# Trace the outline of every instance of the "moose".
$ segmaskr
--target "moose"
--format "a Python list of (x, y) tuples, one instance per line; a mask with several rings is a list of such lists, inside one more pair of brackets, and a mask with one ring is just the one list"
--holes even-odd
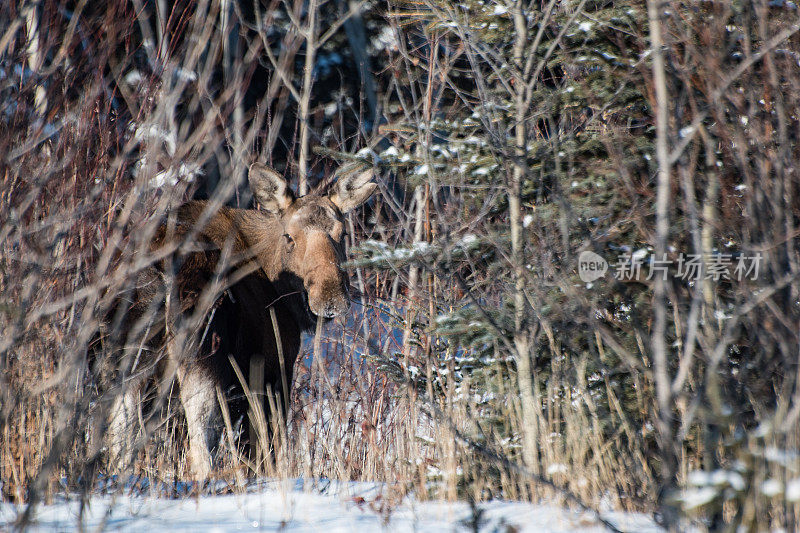
[[(139, 273), (134, 291), (127, 299), (126, 320), (129, 325), (149, 313), (160, 315), (158, 333), (147, 338), (153, 352), (165, 354), (160, 372), (162, 384), (170, 367), (177, 380), (180, 400), (185, 413), (189, 445), (188, 462), (196, 479), (208, 478), (223, 428), (219, 390), (227, 394), (225, 404), (235, 414), (246, 412), (247, 404), (236, 369), (252, 369), (251, 358), (260, 358), (264, 376), (255, 376), (279, 398), (284, 397), (300, 347), (302, 332), (312, 330), (318, 319), (330, 319), (349, 309), (348, 280), (340, 265), (344, 259), (345, 214), (364, 203), (376, 189), (372, 170), (344, 174), (327, 189), (296, 198), (282, 174), (258, 162), (249, 167), (249, 187), (261, 209), (239, 209), (223, 206), (210, 213), (208, 201), (191, 201), (182, 205), (159, 230), (151, 246), (153, 252), (166, 249), (169, 244), (190, 240), (196, 245), (190, 251), (175, 246), (159, 261)], [(145, 379), (138, 380), (117, 395), (110, 408), (106, 438), (111, 462), (130, 464), (138, 425), (138, 405)], [(175, 333), (177, 323), (186, 324), (191, 316), (198, 325), (182, 336)], [(263, 413), (269, 413), (266, 400), (262, 402)]]

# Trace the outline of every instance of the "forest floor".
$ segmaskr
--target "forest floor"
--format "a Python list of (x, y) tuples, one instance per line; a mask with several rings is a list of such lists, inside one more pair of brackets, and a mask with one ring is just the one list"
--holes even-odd
[[(299, 479), (252, 484), (244, 491), (226, 494), (208, 494), (169, 498), (138, 490), (93, 496), (81, 519), (79, 502), (62, 497), (49, 504), (39, 506), (30, 529), (36, 531), (86, 530), (91, 531), (167, 531), (174, 533), (185, 531), (244, 531), (341, 532), (382, 531), (401, 532), (406, 531), (438, 533), (468, 531), (495, 532), (600, 532), (608, 530), (590, 514), (570, 510), (562, 505), (501, 501), (484, 502), (472, 508), (467, 502), (418, 501), (412, 498), (390, 503), (384, 495), (385, 487), (377, 484), (318, 481), (312, 484)], [(641, 514), (607, 511), (602, 516), (623, 531), (646, 533), (660, 531), (651, 518)], [(23, 507), (0, 502), (0, 531), (13, 523)]]

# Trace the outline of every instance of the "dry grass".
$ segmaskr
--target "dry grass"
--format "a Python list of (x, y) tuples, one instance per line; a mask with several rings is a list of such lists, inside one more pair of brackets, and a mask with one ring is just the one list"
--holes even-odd
[[(513, 353), (508, 347), (509, 239), (496, 231), (505, 217), (470, 196), (471, 181), (408, 184), (409, 195), (384, 193), (365, 214), (350, 217), (352, 246), (371, 239), (395, 247), (425, 243), (444, 251), (437, 258), (350, 265), (353, 284), (359, 289), (351, 314), (308, 339), (296, 364), (289, 420), (263, 420), (258, 431), (266, 457), (247, 457), (236, 437), (237, 420), (227, 418), (215, 478), (240, 491), (252, 477), (355, 480), (386, 483), (380, 510), (388, 515), (403, 497), (483, 500), (560, 498), (594, 507), (652, 511), (659, 503), (661, 453), (668, 447), (677, 459), (673, 487), (686, 487), (692, 470), (741, 469), (747, 486), (723, 504), (725, 520), (790, 528), (798, 523), (800, 503), (764, 494), (762, 482), (773, 478), (785, 484), (800, 472), (796, 359), (797, 290), (794, 278), (775, 288), (787, 273), (797, 274), (795, 236), (781, 236), (765, 213), (776, 212), (796, 222), (796, 201), (784, 205), (771, 188), (747, 198), (759, 246), (785, 254), (763, 284), (710, 290), (705, 320), (691, 313), (695, 295), (676, 281), (667, 336), (680, 343), (690, 324), (702, 328), (689, 377), (674, 396), (676, 438), (667, 444), (658, 442), (648, 336), (650, 306), (647, 286), (604, 288), (621, 299), (611, 304), (576, 282), (573, 266), (559, 263), (597, 235), (564, 235), (552, 203), (543, 203), (530, 230), (530, 277), (525, 280), (532, 304), (534, 427), (525, 427)], [(219, 19), (219, 2), (190, 2), (169, 19), (175, 40), (151, 36), (157, 46), (149, 50), (138, 36), (152, 26), (124, 3), (100, 12), (89, 6), (73, 28), (55, 0), (46, 0), (40, 8), (40, 26), (58, 38), (38, 38), (40, 50), (31, 49), (24, 3), (0, 6), (0, 258), (0, 497), (15, 502), (46, 502), (58, 491), (87, 495), (117, 470), (104, 451), (103, 423), (114, 400), (135, 380), (155, 370), (138, 362), (149, 325), (123, 333), (113, 321), (115, 302), (135, 285), (137, 274), (159, 259), (148, 250), (152, 236), (174, 207), (196, 193), (200, 169), (215, 160), (224, 179), (208, 193), (213, 203), (244, 202), (243, 169), (260, 153), (270, 159), (280, 129), (271, 113), (289, 97), (278, 76), (270, 78), (269, 101), (245, 110), (243, 93), (268, 37), (260, 27), (232, 63), (221, 66), (230, 34), (206, 21)], [(175, 496), (189, 476), (185, 422), (172, 380), (165, 380), (146, 399), (136, 461), (122, 470), (165, 496)], [(398, 112), (394, 141), (421, 161), (433, 162), (434, 101), (445, 101), (413, 70), (429, 59), (403, 50), (399, 62), (409, 85), (385, 90), (413, 94), (416, 104)], [(646, 244), (648, 210), (637, 175), (622, 167), (612, 185), (626, 218), (621, 223)], [(747, 407), (744, 422), (706, 409), (709, 368), (716, 341), (726, 345), (722, 392)], [(752, 294), (786, 289), (785, 308), (766, 298), (749, 308), (739, 338), (727, 339), (711, 318), (730, 303), (746, 309)], [(468, 306), (488, 312), (475, 320), (494, 337), (469, 343), (443, 330), (438, 319)], [(751, 223), (742, 218), (730, 177), (724, 201), (708, 195), (704, 202), (725, 207), (709, 231)], [(449, 264), (456, 240), (474, 234), (493, 253)], [(736, 146), (767, 146), (772, 134), (726, 122)], [(521, 467), (524, 432), (535, 434), (535, 463)], [(751, 189), (772, 179), (767, 150), (763, 156)], [(127, 334), (129, 344), (117, 352), (97, 340)], [(752, 370), (735, 358), (734, 346), (763, 366)], [(329, 149), (346, 151), (361, 141), (343, 137)], [(453, 72), (431, 56), (431, 74)], [(699, 177), (683, 191), (701, 189), (707, 178)], [(734, 167), (740, 154), (725, 153), (725, 164)], [(796, 171), (786, 171), (787, 190), (796, 179)], [(751, 347), (747, 335), (756, 333), (761, 344)], [(229, 77), (223, 85), (215, 78), (223, 69)], [(435, 89), (445, 95), (450, 86), (443, 82)], [(639, 307), (625, 317), (622, 306)], [(124, 81), (134, 71), (142, 80)], [(713, 524), (706, 514), (697, 524)]]

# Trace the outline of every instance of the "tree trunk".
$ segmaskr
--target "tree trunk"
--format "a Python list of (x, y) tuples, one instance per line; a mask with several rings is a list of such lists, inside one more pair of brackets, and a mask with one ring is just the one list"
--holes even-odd
[[(667, 501), (674, 487), (677, 468), (677, 458), (674, 449), (671, 388), (670, 384), (666, 338), (667, 313), (666, 288), (667, 281), (663, 275), (656, 275), (654, 289), (654, 322), (651, 341), (657, 409), (658, 440), (662, 461), (660, 485), (658, 498), (665, 526), (671, 529), (676, 527), (677, 509)], [(653, 78), (655, 84), (656, 154), (658, 167), (656, 193), (656, 233), (654, 247), (655, 257), (660, 260), (665, 257), (669, 230), (670, 170), (668, 144), (668, 106), (669, 100), (664, 62), (659, 7), (657, 0), (647, 0), (650, 31)]]
[[(532, 354), (528, 332), (528, 315), (525, 294), (525, 281), (524, 226), (522, 220), (522, 184), (527, 172), (526, 122), (525, 84), (518, 83), (515, 98), (515, 141), (512, 178), (508, 188), (509, 218), (512, 246), (512, 260), (514, 272), (514, 344), (516, 352), (518, 385), (520, 390), (523, 428), (523, 456), (527, 467), (538, 474), (538, 426), (533, 374)], [(521, 3), (517, 3), (513, 12), (516, 34), (514, 49), (514, 60), (521, 73), (524, 66), (524, 51), (527, 38), (527, 26)]]

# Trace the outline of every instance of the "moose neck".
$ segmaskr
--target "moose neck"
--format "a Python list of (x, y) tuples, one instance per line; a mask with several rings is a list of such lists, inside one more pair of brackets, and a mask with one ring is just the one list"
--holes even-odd
[[(207, 221), (200, 232), (203, 238), (221, 250), (231, 247), (233, 266), (242, 266), (248, 263), (256, 263), (273, 284), (280, 277), (282, 269), (282, 257), (278, 252), (282, 235), (284, 233), (282, 220), (278, 216), (251, 209), (237, 209), (222, 205)], [(186, 229), (192, 228), (202, 219), (208, 205), (208, 201), (191, 201), (180, 207), (179, 216)]]
[(283, 267), (279, 249), (281, 245), (281, 238), (284, 232), (283, 224), (278, 216), (249, 209), (231, 209), (231, 216), (234, 224), (233, 230), (239, 233), (236, 239), (242, 249), (235, 250), (247, 259), (244, 260), (254, 260), (271, 282), (275, 283), (279, 280)]
[(302, 280), (284, 270), (282, 258), (283, 235), (285, 231), (283, 223), (277, 215), (249, 209), (240, 209), (226, 208), (223, 218), (227, 218), (231, 223), (227, 230), (235, 235), (235, 253), (245, 258), (243, 262), (254, 261), (259, 269), (269, 280), (275, 293), (275, 302), (269, 302), (291, 312), (301, 330), (312, 330), (316, 325), (317, 317), (311, 312), (305, 295)]
[[(290, 312), (301, 330), (309, 330), (316, 326), (316, 317), (310, 310), (301, 280), (284, 270), (281, 250), (284, 225), (280, 218), (276, 215), (249, 209), (237, 209), (224, 206), (219, 208), (202, 229), (201, 235), (220, 249), (232, 246), (231, 255), (238, 258), (233, 265), (234, 268), (252, 264), (256, 273), (250, 275), (264, 276), (269, 280), (274, 296), (274, 302), (266, 302), (266, 305), (275, 305)], [(183, 205), (179, 213), (187, 227), (193, 227), (201, 217), (208, 204), (203, 201), (193, 201)]]

